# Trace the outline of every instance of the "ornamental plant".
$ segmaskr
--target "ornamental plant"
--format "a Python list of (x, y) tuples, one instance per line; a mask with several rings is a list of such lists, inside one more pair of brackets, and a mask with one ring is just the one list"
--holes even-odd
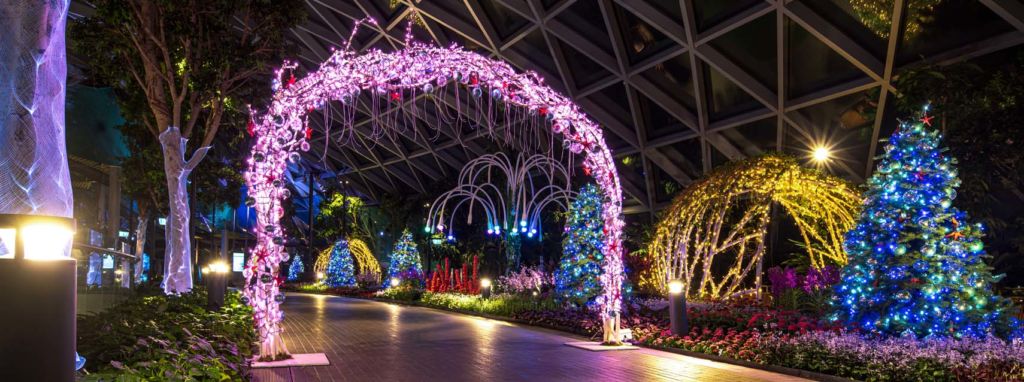
[(857, 224), (845, 237), (845, 248), (851, 259), (844, 271), (833, 302), (835, 310), (834, 319), (844, 323), (850, 328), (893, 335), (907, 334), (922, 337), (964, 336), (981, 337), (996, 333), (1007, 335), (1011, 322), (1009, 301), (994, 294), (991, 285), (1002, 277), (992, 275), (982, 244), (983, 227), (979, 224), (970, 224), (966, 214), (952, 206), (960, 183), (953, 159), (943, 154), (941, 135), (930, 127), (932, 118), (925, 109), (920, 120), (903, 123), (890, 138), (873, 176), (868, 180), (864, 206)]
[(451, 269), (449, 259), (445, 259), (443, 269), (441, 264), (437, 264), (437, 268), (430, 278), (427, 284), (427, 290), (434, 293), (453, 292), (472, 295), (480, 294), (478, 275), (478, 256), (473, 256), (472, 269), (468, 263), (464, 264), (461, 269)]
[(599, 294), (601, 290), (600, 276), (602, 272), (603, 251), (603, 227), (601, 194), (595, 185), (589, 183), (581, 189), (568, 210), (563, 241), (563, 255), (558, 269), (555, 273), (555, 293), (559, 298), (577, 305), (585, 304)]
[(518, 271), (499, 277), (496, 281), (496, 289), (501, 292), (513, 294), (529, 294), (533, 292), (540, 292), (547, 288), (553, 284), (553, 278), (551, 274), (543, 272), (539, 267), (523, 267)]

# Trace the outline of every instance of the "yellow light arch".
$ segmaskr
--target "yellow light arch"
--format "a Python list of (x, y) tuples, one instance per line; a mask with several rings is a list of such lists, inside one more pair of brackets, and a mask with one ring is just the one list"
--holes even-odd
[(377, 259), (372, 253), (365, 242), (360, 239), (349, 239), (349, 249), (355, 261), (357, 274), (361, 275), (369, 273), (377, 275), (377, 281), (380, 282), (381, 268)]
[(818, 170), (802, 167), (795, 158), (780, 154), (767, 154), (723, 166), (691, 185), (679, 194), (665, 213), (645, 254), (651, 257), (652, 267), (642, 272), (639, 284), (641, 289), (666, 293), (668, 281), (677, 279), (683, 282), (688, 297), (720, 298), (752, 293), (761, 286), (761, 261), (766, 250), (765, 239), (771, 216), (771, 206), (776, 204), (793, 219), (802, 237), (812, 266), (822, 267), (829, 263), (843, 265), (848, 261), (842, 246), (844, 233), (853, 227), (861, 201), (859, 193), (846, 181)]

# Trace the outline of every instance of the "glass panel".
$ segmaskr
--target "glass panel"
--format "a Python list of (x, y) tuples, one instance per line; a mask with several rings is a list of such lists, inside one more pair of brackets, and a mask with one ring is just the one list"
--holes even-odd
[(717, 49), (746, 72), (751, 74), (756, 80), (774, 90), (777, 80), (777, 66), (775, 17), (774, 13), (759, 18), (711, 41), (710, 45)]
[(907, 19), (898, 59), (901, 64), (918, 60), (923, 56), (927, 56), (958, 47), (1013, 30), (1013, 28), (980, 2), (963, 0), (918, 0), (908, 2)]
[(788, 52), (789, 56), (787, 62), (787, 93), (790, 99), (802, 96), (815, 91), (851, 81), (867, 75), (808, 32), (802, 27), (787, 19)]
[(712, 122), (761, 107), (761, 105), (751, 96), (718, 71), (706, 64), (702, 64), (704, 68), (705, 81), (707, 85), (709, 118)]
[(667, 48), (673, 44), (669, 38), (652, 26), (637, 17), (629, 11), (622, 9), (618, 5), (614, 6), (622, 32), (622, 37), (629, 63), (633, 64), (638, 63)]
[(702, 32), (713, 26), (738, 13), (762, 2), (759, 0), (695, 0), (694, 5), (695, 17), (698, 31)]

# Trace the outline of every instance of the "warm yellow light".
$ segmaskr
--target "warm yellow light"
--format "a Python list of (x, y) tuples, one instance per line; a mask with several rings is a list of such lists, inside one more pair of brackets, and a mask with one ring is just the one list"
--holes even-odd
[(673, 280), (668, 284), (669, 294), (676, 295), (680, 294), (683, 292), (684, 286), (683, 282), (679, 280)]
[(316, 274), (316, 278), (319, 279), (323, 279), (325, 276), (324, 272), (317, 272)]
[(483, 278), (480, 280), (480, 284), (482, 288), (490, 288), (491, 284), (491, 280), (487, 278)]
[(229, 267), (227, 263), (222, 261), (217, 261), (212, 263), (208, 264), (208, 271), (214, 273), (226, 273), (229, 271)]
[(401, 281), (399, 278), (392, 278), (390, 281), (391, 288), (392, 287), (396, 287), (400, 285)]
[(201, 273), (204, 274), (208, 274), (210, 271), (209, 267), (205, 266), (201, 268)]
[(813, 149), (812, 158), (815, 162), (819, 163), (823, 163), (828, 161), (831, 157), (831, 151), (828, 147), (822, 146), (818, 146)]
[(21, 228), (21, 236), (24, 241), (25, 259), (44, 260), (62, 259), (67, 257), (73, 233), (71, 230), (64, 226), (52, 223), (35, 223)]

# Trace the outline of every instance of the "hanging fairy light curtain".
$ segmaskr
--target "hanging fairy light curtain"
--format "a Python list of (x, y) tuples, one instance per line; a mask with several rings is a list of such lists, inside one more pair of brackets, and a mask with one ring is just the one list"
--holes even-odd
[[(283, 295), (279, 288), (284, 280), (279, 274), (280, 264), (288, 258), (283, 246), (285, 239), (280, 223), (285, 211), (281, 202), (291, 196), (283, 181), (287, 161), (299, 161), (301, 151), (308, 151), (314, 134), (308, 119), (313, 111), (336, 107), (344, 117), (337, 135), (328, 131), (324, 144), (344, 143), (355, 135), (354, 119), (357, 111), (364, 111), (374, 117), (368, 127), (371, 138), (388, 134), (417, 135), (415, 131), (404, 130), (421, 106), (415, 101), (428, 94), (435, 99), (448, 96), (444, 88), (453, 86), (457, 99), (463, 91), (470, 96), (465, 103), (476, 105), (477, 113), (498, 114), (507, 121), (522, 119), (541, 120), (541, 126), (550, 127), (553, 137), (561, 135), (564, 147), (584, 158), (582, 165), (584, 172), (593, 175), (604, 196), (604, 275), (601, 280), (605, 292), (600, 300), (606, 341), (619, 342), (619, 317), (622, 279), (621, 218), (622, 193), (612, 154), (605, 142), (601, 128), (584, 114), (574, 102), (543, 84), (543, 80), (534, 73), (518, 73), (509, 64), (454, 46), (442, 48), (411, 41), (411, 31), (407, 29), (405, 49), (387, 53), (377, 50), (358, 53), (350, 49), (354, 31), (342, 50), (337, 51), (315, 71), (298, 80), (292, 73), (297, 64), (287, 63), (277, 70), (272, 103), (264, 113), (254, 113), (248, 129), (255, 141), (245, 177), (250, 197), (245, 202), (257, 210), (257, 223), (253, 229), (258, 239), (244, 273), (247, 281), (243, 296), (254, 309), (254, 321), (261, 339), (260, 358), (272, 359), (288, 354), (281, 333)], [(478, 129), (496, 139), (529, 135), (513, 129), (497, 130), (486, 124)], [(435, 107), (435, 118), (444, 114)], [(369, 109), (365, 106), (364, 98), (370, 98)]]
[(768, 154), (727, 165), (714, 171), (705, 178), (691, 185), (677, 196), (659, 224), (654, 238), (649, 245), (647, 255), (652, 257), (654, 265), (641, 274), (640, 288), (651, 291), (667, 292), (667, 281), (682, 280), (688, 297), (719, 298), (751, 293), (761, 286), (760, 263), (766, 250), (765, 241), (771, 215), (771, 205), (776, 204), (791, 217), (799, 231), (811, 266), (819, 269), (830, 263), (842, 265), (848, 261), (842, 245), (844, 233), (851, 229), (860, 204), (860, 194), (845, 181), (820, 171), (803, 167), (794, 158), (777, 154)]
[(496, 235), (505, 241), (508, 270), (517, 268), (520, 261), (520, 246), (524, 238), (531, 239), (541, 234), (541, 212), (552, 203), (562, 210), (566, 209), (572, 194), (568, 169), (551, 157), (538, 154), (527, 157), (521, 154), (513, 161), (503, 153), (485, 155), (471, 161), (464, 166), (459, 175), (457, 186), (438, 197), (430, 206), (425, 232), (447, 232), (447, 240), (454, 240), (454, 225), (456, 216), (461, 216), (460, 210), (464, 209), (467, 224), (473, 225), (474, 217), (482, 211), (489, 235)]

